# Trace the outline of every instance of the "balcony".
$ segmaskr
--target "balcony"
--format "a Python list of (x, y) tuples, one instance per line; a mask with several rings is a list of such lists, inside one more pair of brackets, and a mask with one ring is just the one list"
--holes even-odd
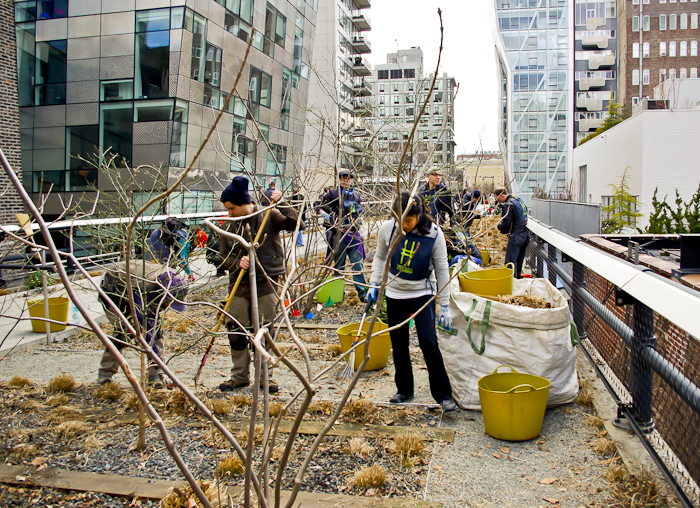
[(372, 90), (368, 84), (363, 79), (355, 82), (352, 87), (352, 90), (355, 96), (360, 97), (366, 97), (372, 95)]
[(599, 49), (608, 49), (608, 37), (604, 35), (596, 35), (594, 36), (584, 36), (582, 39), (582, 45), (585, 47), (596, 47)]
[(605, 77), (590, 77), (588, 78), (580, 78), (579, 83), (579, 90), (583, 91), (588, 90), (591, 88), (599, 88), (605, 85)]
[(589, 59), (589, 69), (594, 70), (598, 69), (601, 67), (609, 67), (615, 65), (615, 54), (609, 55), (592, 55)]
[(354, 36), (351, 43), (353, 48), (357, 54), (362, 54), (371, 53), (371, 46), (369, 42), (365, 37), (361, 36)]
[(597, 128), (601, 126), (604, 120), (602, 119), (582, 119), (578, 121), (579, 127), (579, 132), (584, 132), (592, 130), (596, 130)]
[(366, 9), (371, 7), (371, 3), (370, 0), (354, 0), (355, 6), (359, 9)]
[(372, 72), (369, 65), (366, 60), (361, 57), (355, 57), (353, 61), (353, 65), (352, 67), (356, 74), (360, 76), (371, 76)]
[(355, 116), (362, 117), (371, 116), (371, 112), (366, 102), (362, 100), (353, 100), (353, 113)]
[(371, 134), (370, 130), (366, 128), (362, 127), (359, 127), (354, 129), (351, 133), (352, 137), (369, 137)]
[(590, 31), (595, 30), (600, 27), (604, 25), (605, 21), (603, 17), (591, 17), (586, 20), (586, 29)]
[(371, 25), (369, 17), (361, 13), (352, 16), (352, 22), (356, 29), (360, 31), (367, 31), (371, 30)]
[(602, 99), (598, 98), (585, 97), (583, 98), (577, 98), (576, 103), (577, 108), (581, 109), (585, 109), (589, 111), (600, 111), (603, 109), (602, 104)]

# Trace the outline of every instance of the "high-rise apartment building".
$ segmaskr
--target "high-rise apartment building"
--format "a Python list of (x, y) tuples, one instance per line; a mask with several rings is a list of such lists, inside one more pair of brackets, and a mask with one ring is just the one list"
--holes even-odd
[(319, 0), (316, 32), (309, 91), (305, 151), (306, 166), (316, 174), (322, 174), (329, 179), (339, 167), (352, 169), (358, 174), (365, 174), (373, 169), (368, 144), (371, 138), (370, 126), (367, 117), (370, 113), (368, 107), (372, 93), (365, 79), (373, 73), (364, 55), (371, 53), (371, 46), (366, 33), (372, 29), (368, 14), (371, 0)]
[[(423, 52), (418, 46), (387, 54), (387, 63), (375, 66), (372, 84), (376, 103), (372, 120), (377, 143), (376, 150), (377, 157), (376, 176), (387, 176), (395, 173), (413, 128), (418, 121), (414, 137), (407, 150), (404, 169), (411, 169), (412, 176), (423, 167), (450, 170), (454, 168), (455, 150), (454, 96), (456, 85), (455, 79), (444, 73), (435, 80), (435, 85), (431, 93), (433, 74), (424, 75)], [(424, 113), (419, 119), (419, 114), (426, 99), (428, 100)]]
[[(167, 181), (172, 182), (190, 164), (232, 88), (251, 37), (252, 46), (239, 83), (214, 134), (201, 153), (184, 185), (188, 190), (174, 196), (166, 211), (210, 211), (222, 187), (244, 170), (261, 185), (272, 179), (284, 184), (296, 174), (295, 155), (302, 151), (308, 89), (308, 75), (316, 18), (316, 0), (202, 0), (195, 2), (180, 0), (148, 1), (67, 0), (41, 1), (16, 1), (14, 11), (17, 45), (19, 114), (24, 184), (35, 198), (52, 189), (44, 211), (50, 216), (61, 211), (60, 195), (100, 189), (101, 193), (117, 193), (110, 177), (81, 160), (109, 152), (123, 172), (134, 174), (138, 185), (162, 189)], [(143, 164), (159, 167), (163, 177), (154, 181), (138, 182), (144, 171), (132, 171)], [(136, 205), (146, 197), (135, 192), (133, 198)]]
[(500, 77), (500, 118), (499, 141), (510, 191), (528, 201), (537, 188), (551, 194), (564, 193), (570, 171), (573, 136), (573, 63), (574, 51), (571, 13), (573, 0), (493, 0), (495, 12), (495, 41)]
[(576, 0), (574, 7), (575, 77), (574, 82), (575, 102), (574, 109), (575, 133), (574, 146), (597, 129), (605, 119), (609, 103), (617, 98), (617, 59), (618, 49), (616, 0)]
[(694, 0), (622, 0), (618, 2), (619, 16), (619, 36), (620, 46), (618, 91), (620, 103), (630, 108), (642, 98), (653, 97), (653, 88), (668, 79), (697, 78), (700, 61), (698, 54), (700, 3)]

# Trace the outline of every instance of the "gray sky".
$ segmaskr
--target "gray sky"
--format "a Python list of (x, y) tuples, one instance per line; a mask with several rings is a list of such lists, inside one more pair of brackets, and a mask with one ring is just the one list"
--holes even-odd
[(366, 57), (372, 65), (385, 63), (387, 53), (417, 45), (423, 50), (425, 73), (434, 71), (437, 60), (440, 34), (437, 9), (441, 7), (444, 27), (444, 39), (440, 73), (445, 72), (454, 77), (460, 86), (455, 105), (455, 126), (456, 154), (472, 153), (481, 146), (486, 150), (497, 150), (498, 102), (498, 84), (490, 14), (492, 0), (372, 0), (371, 8), (366, 12), (371, 21), (372, 30), (368, 34), (373, 52)]

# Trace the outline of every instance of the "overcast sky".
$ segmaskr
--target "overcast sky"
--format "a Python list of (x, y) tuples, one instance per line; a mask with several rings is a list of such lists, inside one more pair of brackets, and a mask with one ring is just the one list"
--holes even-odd
[(426, 73), (434, 71), (437, 60), (440, 34), (437, 9), (441, 7), (444, 27), (443, 52), (440, 71), (454, 77), (460, 86), (455, 105), (455, 126), (456, 154), (472, 153), (482, 145), (485, 151), (497, 150), (498, 100), (498, 84), (490, 12), (492, 0), (372, 0), (371, 7), (367, 12), (372, 28), (368, 35), (373, 53), (367, 56), (372, 65), (386, 63), (386, 53), (419, 45), (424, 54), (424, 66)]

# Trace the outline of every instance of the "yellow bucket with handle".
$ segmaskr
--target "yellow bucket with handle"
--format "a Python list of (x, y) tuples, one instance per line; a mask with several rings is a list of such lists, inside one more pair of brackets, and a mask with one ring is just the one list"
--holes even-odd
[[(531, 439), (540, 434), (544, 418), (550, 385), (550, 381), (541, 377), (518, 372), (510, 366), (500, 365), (491, 374), (478, 379), (479, 396), (486, 433), (495, 438), (508, 441), (523, 441)], [(502, 367), (510, 368), (510, 372), (497, 372)]]
[[(391, 349), (391, 340), (389, 332), (384, 331), (389, 327), (378, 319), (373, 328), (372, 338), (370, 338), (369, 353), (370, 357), (364, 371), (372, 371), (379, 370), (386, 367)], [(355, 339), (358, 334), (360, 323), (353, 323), (341, 327), (337, 329), (337, 333), (342, 349), (342, 353), (346, 353), (350, 348)], [(353, 367), (355, 371), (359, 369), (359, 367), (363, 360), (364, 345), (359, 345), (355, 351), (355, 363)], [(370, 322), (368, 318), (363, 324), (359, 339), (364, 341)]]
[(513, 288), (513, 281), (514, 267), (513, 263), (509, 263), (505, 266), (500, 268), (489, 268), (482, 270), (476, 270), (458, 274), (461, 291), (471, 293), (482, 297), (496, 299), (500, 295), (508, 295), (512, 294)]

